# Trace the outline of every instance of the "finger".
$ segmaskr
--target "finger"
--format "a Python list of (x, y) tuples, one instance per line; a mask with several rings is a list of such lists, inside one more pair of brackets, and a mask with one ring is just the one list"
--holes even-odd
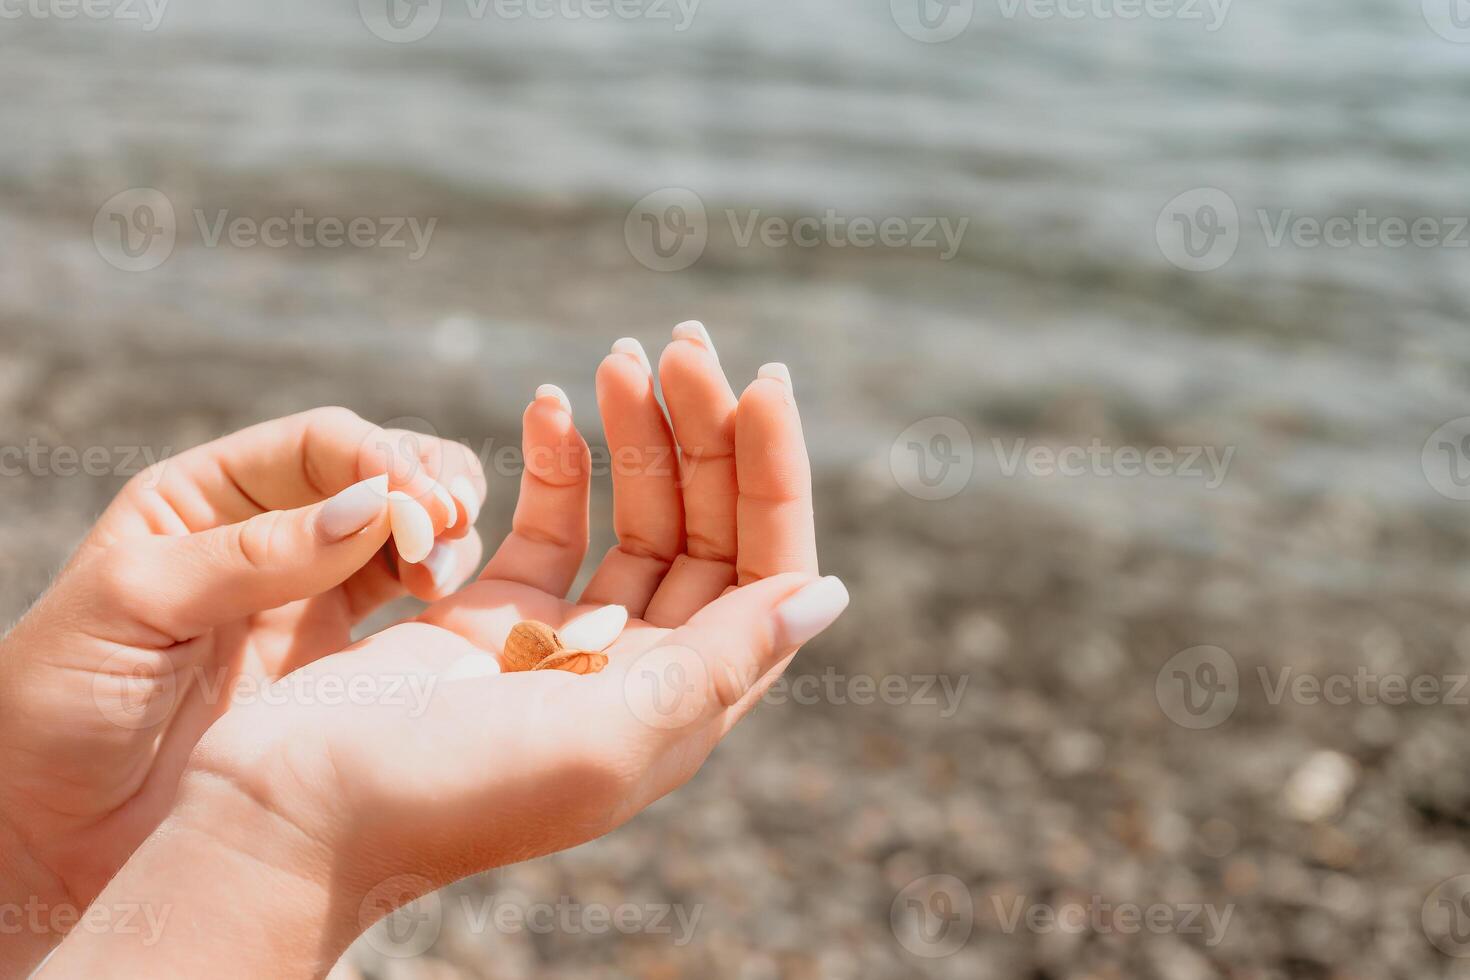
[(685, 732), (716, 719), (741, 702), (769, 671), (836, 620), (850, 601), (845, 586), (835, 577), (816, 579), (800, 574), (781, 574), (732, 591), (696, 614), (686, 625), (668, 635), (663, 642), (637, 657), (611, 660), (602, 683), (621, 688), (630, 719), (646, 733), (658, 736)]
[(483, 555), (483, 544), (478, 532), (472, 529), (468, 536), (460, 538), (441, 537), (421, 564), (399, 566), (399, 577), (409, 593), (424, 601), (435, 601), (452, 593), (474, 573)]
[(182, 643), (218, 625), (325, 592), (341, 584), (370, 561), (388, 538), (386, 476), (356, 483), (327, 501), (288, 511), (271, 511), (240, 522), (182, 536), (158, 536), (120, 543), (105, 552), (93, 570), (98, 601), (92, 607), (102, 622), (124, 620), (148, 626), (174, 643)]
[(440, 537), (453, 540), (469, 536), (480, 513), (487, 494), (487, 483), (481, 459), (465, 444), (452, 441), (440, 441), (440, 466), (434, 473), (436, 482), (447, 491), (453, 508), (452, 521)]
[(360, 569), (343, 583), (342, 589), (347, 601), (349, 621), (353, 624), (359, 623), (386, 604), (406, 594), (406, 590), (399, 578), (397, 564), (390, 553), (390, 548), (386, 546), (379, 549), (364, 567)]
[[(407, 430), (381, 430), (384, 441), (372, 438), (368, 451), (374, 458), (363, 465), (369, 469), (382, 468), (388, 476), (391, 490), (414, 500), (428, 517), (426, 532), (430, 541), (457, 523), (459, 509), (455, 500), (438, 478), (445, 468), (446, 453), (444, 441)], [(395, 520), (394, 545), (400, 549), (400, 556), (413, 563), (421, 560), (420, 552), (405, 540)]]
[(262, 423), (156, 463), (130, 481), (122, 496), (134, 506), (113, 509), (103, 518), (104, 533), (119, 536), (151, 534), (183, 534), (238, 522), (264, 512), (297, 508), (323, 500), (353, 484), (370, 477), (392, 473), (391, 487), (412, 489), (415, 498), (431, 494), (428, 488), (433, 481), (425, 459), (405, 456), (405, 444), (433, 458), (444, 441), (431, 437), (382, 429), (345, 408), (322, 408)]
[(736, 461), (738, 486), (737, 519), (737, 582), (742, 585), (786, 571), (817, 575), (817, 566), (810, 466), (788, 369), (782, 364), (767, 364), (741, 397), (736, 415)]
[(673, 437), (656, 395), (647, 356), (636, 340), (626, 338), (619, 340), (597, 371), (597, 395), (610, 455), (614, 493), (614, 524), (619, 543), (608, 552), (582, 596), (583, 602), (625, 605), (633, 617), (641, 617), (658, 585), (684, 547), (684, 520)]
[(687, 541), (685, 551), (660, 585), (643, 618), (665, 627), (679, 625), (734, 584), (737, 547), (736, 507), (738, 491), (735, 454), (737, 402), (703, 325), (693, 321), (676, 326), (673, 340), (664, 351), (660, 364), (660, 378), (680, 456), (681, 480)]
[(480, 578), (520, 582), (559, 596), (566, 594), (580, 567), (588, 545), (589, 449), (575, 427), (567, 395), (554, 385), (542, 385), (523, 418), (523, 449), (525, 464), (511, 534), (501, 543)]

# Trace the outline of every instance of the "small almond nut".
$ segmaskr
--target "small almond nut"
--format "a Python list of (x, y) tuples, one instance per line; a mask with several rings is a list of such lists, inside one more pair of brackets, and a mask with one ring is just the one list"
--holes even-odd
[(584, 675), (595, 674), (603, 670), (609, 662), (607, 656), (599, 652), (579, 650), (562, 650), (549, 656), (533, 669), (538, 670), (554, 669)]
[(514, 626), (508, 635), (501, 658), (503, 670), (507, 672), (517, 672), (533, 670), (550, 657), (565, 649), (556, 632), (549, 625), (536, 621), (523, 621)]

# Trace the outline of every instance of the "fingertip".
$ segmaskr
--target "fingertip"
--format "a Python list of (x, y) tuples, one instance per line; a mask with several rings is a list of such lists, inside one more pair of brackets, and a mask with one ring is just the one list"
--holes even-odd
[(452, 478), (447, 489), (463, 508), (468, 522), (472, 524), (477, 520), (483, 503), (480, 493), (469, 479), (461, 473)]
[(757, 380), (774, 380), (780, 382), (794, 391), (791, 375), (788, 367), (782, 362), (772, 362), (764, 365), (758, 370)]
[(611, 354), (620, 354), (630, 356), (639, 363), (644, 373), (651, 375), (652, 371), (651, 363), (643, 346), (636, 338), (624, 337), (614, 342), (611, 349)]
[(689, 320), (680, 323), (673, 328), (671, 335), (674, 341), (687, 341), (701, 346), (711, 354), (718, 357), (717, 351), (713, 343), (709, 332), (703, 323), (697, 320)]
[(779, 650), (785, 651), (794, 649), (808, 642), (827, 629), (840, 617), (850, 603), (850, 595), (844, 583), (837, 576), (826, 576), (809, 583), (783, 599), (773, 611), (772, 615), (776, 630), (776, 643)]
[(760, 375), (747, 386), (739, 398), (741, 411), (748, 411), (750, 406), (758, 406), (768, 409), (781, 409), (785, 415), (787, 409), (795, 409), (794, 389), (788, 380), (769, 374)]
[(433, 523), (427, 510), (415, 499), (402, 491), (395, 490), (388, 494), (389, 510), (393, 538), (400, 557), (405, 563), (416, 564), (424, 560), (433, 548), (435, 533)]
[(549, 392), (529, 405), (523, 419), (523, 438), (524, 464), (527, 470), (539, 479), (558, 486), (569, 486), (587, 478), (589, 450), (572, 417), (565, 409), (560, 399)]
[(453, 528), (458, 521), (459, 509), (456, 500), (444, 486), (435, 480), (429, 489), (445, 512), (445, 519), (444, 529)]
[(569, 398), (563, 389), (556, 384), (541, 384), (535, 391), (535, 403), (540, 403), (544, 401), (550, 402), (554, 401), (569, 417), (573, 414), (572, 407)]
[(625, 351), (615, 351), (606, 356), (599, 365), (596, 375), (597, 393), (600, 406), (608, 397), (623, 397), (631, 399), (639, 399), (647, 397), (653, 385), (653, 373), (644, 360), (631, 355)]

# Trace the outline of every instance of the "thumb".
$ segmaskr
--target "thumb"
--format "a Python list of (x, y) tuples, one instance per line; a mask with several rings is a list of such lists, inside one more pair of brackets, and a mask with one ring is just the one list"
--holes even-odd
[(605, 684), (622, 685), (626, 707), (638, 724), (659, 736), (675, 736), (733, 710), (738, 715), (748, 709), (750, 699), (764, 693), (763, 683), (804, 644), (833, 624), (849, 603), (848, 593), (842, 582), (834, 576), (816, 579), (800, 573), (784, 573), (729, 591), (643, 653), (621, 661), (616, 657), (602, 675)]
[(386, 542), (390, 533), (387, 475), (356, 483), (323, 502), (291, 510), (266, 512), (239, 523), (222, 526), (179, 537), (158, 537), (122, 542), (99, 571), (104, 580), (97, 589), (103, 613), (110, 618), (122, 613), (181, 643), (217, 626), (336, 588), (367, 563)]

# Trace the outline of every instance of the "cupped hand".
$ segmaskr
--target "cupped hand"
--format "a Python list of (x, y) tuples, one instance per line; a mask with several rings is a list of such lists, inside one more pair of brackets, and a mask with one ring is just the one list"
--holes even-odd
[[(349, 644), (351, 627), (374, 609), (407, 590), (426, 599), (440, 597), (479, 562), (481, 543), (470, 525), (484, 500), (485, 480), (477, 460), (465, 446), (372, 425), (345, 409), (322, 409), (262, 424), (172, 458), (135, 477), (108, 508), (50, 589), (0, 644), (0, 852), (25, 875), (32, 892), (55, 889), (66, 902), (83, 909), (170, 810), (186, 762), (203, 732), (232, 705), (242, 685), (264, 686)], [(441, 543), (421, 566), (395, 560), (390, 540), (387, 494), (390, 484), (421, 502)]]
[[(233, 713), (211, 729), (194, 756), (185, 801), (198, 826), (269, 863), (315, 876), (332, 895), (332, 930), (343, 947), (372, 919), (418, 894), (477, 871), (575, 845), (607, 832), (693, 775), (715, 745), (776, 680), (797, 648), (836, 619), (848, 602), (839, 580), (817, 578), (810, 472), (789, 374), (781, 364), (766, 366), (737, 402), (703, 326), (683, 324), (662, 356), (659, 372), (668, 415), (659, 404), (648, 360), (636, 342), (620, 341), (598, 369), (597, 388), (613, 479), (616, 544), (575, 603), (566, 598), (588, 547), (589, 454), (561, 390), (545, 385), (524, 416), (525, 469), (512, 530), (476, 582), (417, 617), (301, 670), (291, 679), (300, 692), (357, 682), (363, 697), (350, 705), (326, 706), (305, 696), (286, 708)], [(554, 670), (501, 674), (495, 657), (515, 623), (531, 618), (558, 627), (586, 610), (613, 602), (627, 607), (632, 617), (600, 674), (581, 676)], [(232, 805), (268, 812), (300, 848), (230, 828), (258, 826), (258, 820), (219, 820)]]

